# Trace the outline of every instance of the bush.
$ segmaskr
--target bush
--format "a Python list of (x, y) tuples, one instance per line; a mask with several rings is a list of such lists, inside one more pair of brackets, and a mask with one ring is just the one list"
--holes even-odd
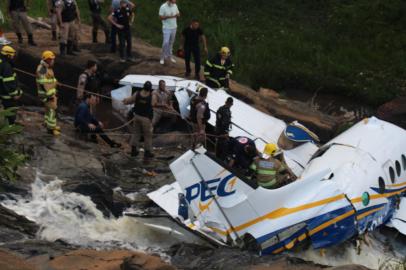
[(25, 159), (25, 155), (19, 153), (15, 151), (8, 141), (10, 136), (18, 133), (22, 131), (22, 127), (17, 125), (8, 125), (7, 121), (4, 120), (4, 117), (15, 114), (15, 109), (11, 109), (4, 110), (0, 110), (0, 120), (2, 120), (0, 123), (0, 179), (15, 180), (15, 172), (18, 166), (22, 164)]

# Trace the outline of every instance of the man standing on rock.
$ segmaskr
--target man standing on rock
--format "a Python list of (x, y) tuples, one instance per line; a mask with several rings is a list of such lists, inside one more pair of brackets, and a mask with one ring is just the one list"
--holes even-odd
[(193, 98), (191, 102), (190, 109), (190, 119), (193, 124), (193, 130), (194, 134), (193, 139), (193, 149), (199, 144), (205, 144), (206, 139), (205, 135), (206, 135), (205, 131), (207, 122), (210, 118), (210, 112), (209, 105), (206, 100), (208, 93), (208, 88), (200, 88), (198, 96)]
[[(82, 100), (85, 93), (86, 92), (99, 93), (100, 91), (100, 86), (101, 84), (99, 79), (97, 75), (98, 66), (96, 61), (92, 60), (88, 60), (86, 68), (83, 72), (79, 77), (78, 81), (77, 90), (77, 100), (80, 101)], [(95, 96), (96, 102), (92, 102), (90, 105), (91, 112), (94, 114), (95, 113), (96, 105), (100, 102), (100, 98), (97, 96)]]
[(57, 16), (58, 20), (58, 24), (61, 30), (60, 51), (60, 55), (64, 56), (66, 53), (70, 55), (75, 55), (74, 51), (79, 51), (78, 44), (79, 37), (78, 36), (78, 24), (80, 28), (80, 12), (76, 0), (58, 0), (56, 3)]
[[(18, 106), (17, 102), (20, 98), (22, 94), (22, 90), (18, 87), (18, 83), (15, 72), (14, 73), (13, 63), (16, 53), (16, 51), (10, 46), (6, 45), (2, 47), (0, 54), (0, 98), (3, 105), (5, 109)], [(15, 124), (16, 116), (15, 114), (7, 117), (8, 122), (10, 125)]]
[(110, 33), (109, 28), (105, 20), (102, 18), (101, 13), (101, 5), (103, 1), (104, 0), (88, 0), (89, 6), (91, 12), (93, 29), (92, 30), (92, 35), (93, 43), (97, 43), (98, 42), (97, 38), (99, 26), (102, 28), (105, 34), (105, 44), (109, 43), (110, 37)]
[(169, 58), (172, 63), (176, 63), (175, 59), (172, 55), (173, 45), (176, 37), (177, 25), (177, 19), (180, 15), (176, 2), (176, 0), (168, 0), (160, 7), (159, 12), (159, 17), (162, 22), (163, 40), (162, 51), (160, 60), (160, 64), (164, 65), (165, 59)]
[(200, 24), (197, 19), (193, 19), (190, 25), (182, 31), (182, 36), (181, 49), (183, 46), (185, 57), (185, 62), (186, 70), (185, 77), (188, 78), (191, 72), (190, 62), (192, 53), (195, 63), (195, 79), (200, 80), (201, 57), (200, 52), (200, 40), (202, 40), (204, 46), (204, 50), (206, 54), (208, 53), (206, 37), (205, 36), (202, 29), (200, 28)]
[[(116, 38), (118, 33), (117, 34), (118, 29), (116, 28), (114, 24), (111, 24), (111, 34), (110, 38), (111, 46), (110, 51), (111, 53), (115, 53), (116, 51), (116, 46), (117, 42)], [(121, 0), (112, 0), (111, 9), (111, 13), (113, 13), (116, 9), (120, 8), (120, 4)], [(128, 0), (126, 0), (126, 2), (133, 11), (135, 7), (135, 4)]]
[(51, 27), (52, 35), (52, 40), (55, 41), (57, 40), (57, 17), (56, 6), (56, 2), (59, 0), (47, 0), (48, 13), (49, 15)]
[(27, 6), (29, 5), (26, 5), (25, 0), (9, 0), (8, 9), (12, 20), (12, 24), (18, 38), (18, 43), (21, 44), (23, 43), (22, 30), (21, 24), (22, 24), (28, 36), (28, 44), (32, 46), (37, 46), (33, 39), (33, 36), (32, 27), (28, 20), (27, 13)]
[(60, 135), (60, 128), (57, 124), (56, 114), (57, 104), (57, 81), (54, 75), (53, 69), (55, 58), (55, 54), (51, 51), (44, 51), (42, 54), (42, 59), (36, 70), (36, 79), (38, 94), (39, 97), (45, 106), (45, 125), (47, 129), (48, 133), (52, 134), (56, 136)]
[[(108, 20), (116, 27), (119, 38), (120, 62), (130, 61), (134, 60), (132, 56), (132, 39), (131, 30), (130, 26), (133, 14), (131, 6), (127, 2), (126, 0), (120, 0), (120, 8), (114, 10), (110, 16), (109, 14)], [(124, 53), (124, 49), (126, 46), (126, 56)]]
[(135, 157), (139, 155), (138, 148), (141, 136), (142, 134), (144, 138), (144, 148), (145, 146), (144, 158), (152, 158), (155, 156), (152, 152), (152, 133), (153, 129), (152, 124), (153, 113), (152, 100), (152, 84), (150, 81), (146, 81), (142, 90), (138, 91), (131, 97), (124, 99), (123, 102), (126, 105), (130, 104), (134, 104), (132, 111), (134, 115), (133, 125), (134, 129), (134, 133), (131, 139), (132, 151), (130, 156)]

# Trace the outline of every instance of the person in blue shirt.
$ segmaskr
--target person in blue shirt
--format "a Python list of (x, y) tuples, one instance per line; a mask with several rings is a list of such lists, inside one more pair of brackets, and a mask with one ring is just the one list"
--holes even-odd
[(113, 141), (104, 133), (103, 128), (103, 124), (95, 118), (95, 116), (91, 114), (90, 109), (90, 105), (95, 105), (97, 101), (96, 96), (87, 93), (83, 95), (83, 99), (76, 111), (75, 115), (75, 119), (74, 126), (78, 129), (83, 133), (88, 133), (92, 134), (91, 140), (97, 143), (96, 133), (109, 145), (113, 148), (118, 148), (122, 145)]

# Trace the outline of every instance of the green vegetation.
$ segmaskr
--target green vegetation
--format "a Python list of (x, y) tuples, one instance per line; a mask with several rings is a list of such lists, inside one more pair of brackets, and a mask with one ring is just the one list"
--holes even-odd
[(0, 179), (4, 179), (14, 180), (17, 167), (23, 163), (25, 159), (25, 155), (19, 153), (15, 151), (12, 146), (9, 145), (8, 140), (11, 135), (18, 133), (22, 131), (22, 127), (17, 125), (8, 125), (7, 121), (5, 121), (4, 117), (15, 114), (15, 110), (9, 109), (5, 110), (1, 109), (0, 112)]
[[(403, 76), (406, 70), (404, 46), (406, 42), (406, 32), (404, 28), (406, 24), (406, 2), (399, 0), (360, 0), (356, 1), (340, 0), (321, 1), (317, 0), (277, 0), (273, 1), (263, 0), (250, 1), (236, 0), (215, 1), (211, 0), (191, 1), (179, 1), (178, 3), (182, 16), (179, 22), (179, 32), (193, 18), (200, 19), (208, 38), (210, 55), (214, 54), (220, 46), (227, 45), (232, 49), (233, 59), (236, 64), (236, 72), (234, 78), (255, 88), (268, 87), (278, 90), (301, 89), (308, 91), (325, 91), (341, 94), (358, 99), (370, 104), (377, 105), (404, 92), (405, 83)], [(135, 0), (137, 7), (134, 28), (136, 35), (157, 46), (161, 45), (161, 26), (157, 15), (161, 0)], [(32, 15), (45, 16), (44, 0), (32, 0)], [(87, 19), (87, 1), (80, 0), (83, 18)], [(111, 1), (107, 0), (105, 4), (107, 8)]]

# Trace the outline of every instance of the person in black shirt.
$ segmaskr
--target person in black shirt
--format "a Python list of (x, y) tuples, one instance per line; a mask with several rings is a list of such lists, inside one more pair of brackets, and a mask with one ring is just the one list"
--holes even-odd
[(152, 123), (153, 116), (152, 97), (152, 84), (150, 81), (146, 81), (142, 90), (138, 91), (132, 96), (123, 100), (123, 104), (127, 105), (130, 104), (135, 104), (132, 110), (133, 118), (134, 116), (133, 123), (134, 133), (131, 139), (131, 143), (132, 147), (131, 156), (135, 157), (139, 154), (137, 146), (138, 147), (140, 140), (142, 134), (144, 138), (144, 148), (145, 146), (144, 158), (153, 158), (154, 156), (152, 152), (152, 132), (153, 128)]
[[(130, 23), (132, 19), (132, 14), (133, 16), (132, 10), (128, 4), (126, 0), (120, 0), (120, 8), (114, 10), (112, 14), (108, 18), (111, 23), (117, 28), (119, 39), (119, 47), (121, 62), (129, 61), (133, 61), (132, 52), (132, 39), (131, 34)], [(126, 59), (124, 56), (124, 52), (125, 42), (126, 44)]]
[(99, 26), (102, 28), (105, 34), (105, 44), (109, 43), (109, 37), (110, 35), (109, 28), (104, 20), (101, 15), (101, 4), (104, 0), (88, 0), (89, 6), (91, 12), (93, 29), (92, 30), (93, 43), (97, 43), (98, 42), (97, 37)]
[[(185, 58), (185, 62), (186, 70), (185, 77), (189, 77), (191, 72), (190, 62), (192, 53), (194, 58), (195, 64), (195, 78), (200, 81), (200, 71), (201, 61), (200, 48), (199, 44), (201, 39), (204, 46), (204, 50), (206, 54), (208, 53), (207, 46), (207, 41), (202, 29), (200, 28), (200, 24), (198, 20), (194, 19), (189, 26), (185, 28), (182, 32), (182, 38), (181, 45), (183, 42), (183, 46)], [(181, 47), (182, 49), (182, 44)]]
[(219, 108), (216, 113), (216, 135), (218, 136), (216, 142), (216, 156), (221, 159), (225, 160), (227, 156), (227, 145), (229, 132), (231, 128), (231, 112), (230, 108), (232, 107), (233, 103), (233, 97), (228, 97), (224, 105)]

